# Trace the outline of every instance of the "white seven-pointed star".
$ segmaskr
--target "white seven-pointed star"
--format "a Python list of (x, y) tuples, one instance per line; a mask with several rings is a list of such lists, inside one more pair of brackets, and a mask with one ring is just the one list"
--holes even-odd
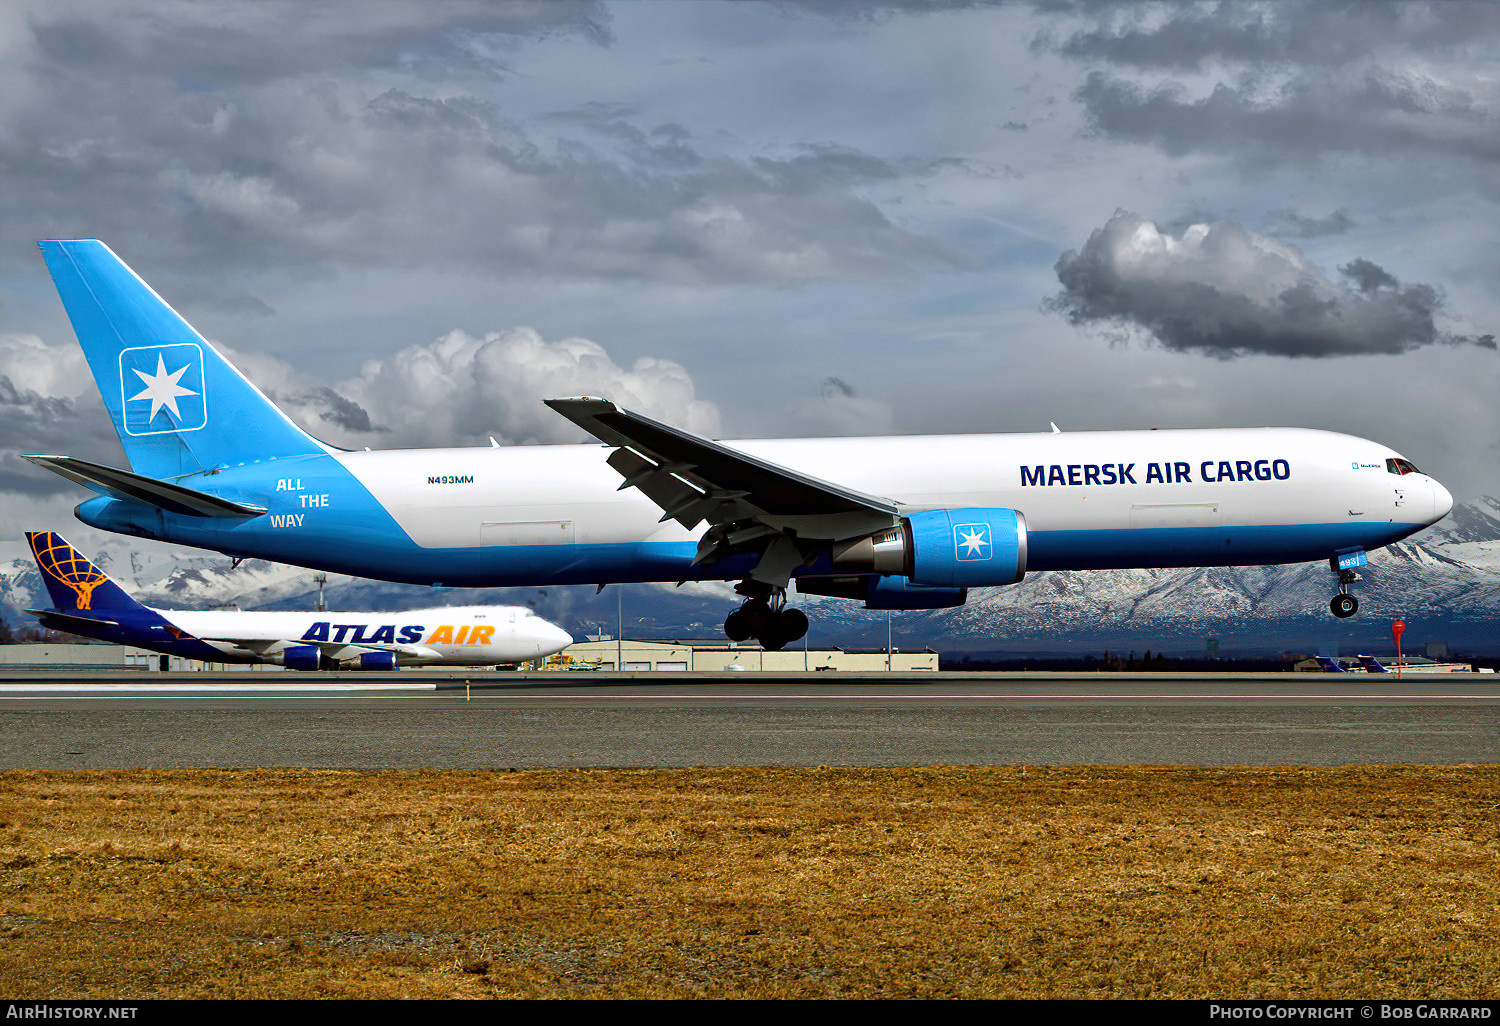
[(979, 530), (963, 532), (960, 544), (967, 549), (966, 555), (973, 556), (981, 552), (987, 543), (983, 536), (983, 532)]
[(158, 353), (158, 365), (155, 375), (149, 375), (137, 369), (132, 369), (147, 386), (142, 392), (130, 397), (131, 400), (150, 399), (152, 406), (148, 424), (163, 407), (169, 407), (173, 416), (180, 420), (181, 416), (177, 403), (179, 397), (200, 394), (177, 384), (178, 380), (187, 369), (189, 365), (169, 374), (165, 368), (163, 355)]

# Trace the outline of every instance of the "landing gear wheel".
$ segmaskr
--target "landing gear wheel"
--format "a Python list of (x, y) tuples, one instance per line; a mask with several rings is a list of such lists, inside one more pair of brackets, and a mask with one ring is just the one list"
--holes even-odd
[(809, 625), (808, 617), (801, 610), (793, 608), (788, 608), (783, 610), (777, 619), (778, 632), (784, 635), (788, 643), (798, 641), (806, 635)]
[(763, 632), (774, 619), (774, 615), (765, 601), (753, 599), (746, 602), (727, 617), (724, 626), (725, 635), (733, 642), (742, 642)]
[(1333, 598), (1330, 604), (1330, 608), (1333, 615), (1339, 618), (1347, 618), (1355, 614), (1358, 608), (1358, 601), (1353, 595), (1342, 593)]
[(729, 614), (724, 623), (724, 631), (729, 640), (736, 643), (745, 641), (752, 636), (752, 631), (747, 617), (742, 609), (736, 609)]
[(764, 649), (771, 651), (779, 651), (788, 644), (804, 637), (808, 628), (807, 616), (798, 609), (784, 609), (772, 614), (759, 634), (758, 639)]

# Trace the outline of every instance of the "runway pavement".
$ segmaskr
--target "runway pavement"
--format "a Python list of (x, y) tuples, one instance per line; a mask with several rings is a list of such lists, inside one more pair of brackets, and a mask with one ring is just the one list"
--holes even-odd
[(0, 769), (181, 767), (490, 768), (800, 765), (1148, 764), (1239, 765), (1451, 764), (1500, 762), (1500, 683), (1495, 676), (1443, 675), (1440, 679), (1306, 675), (983, 674), (865, 675), (645, 675), (473, 674), (466, 694), (463, 675), (401, 674), (260, 674), (0, 675)]

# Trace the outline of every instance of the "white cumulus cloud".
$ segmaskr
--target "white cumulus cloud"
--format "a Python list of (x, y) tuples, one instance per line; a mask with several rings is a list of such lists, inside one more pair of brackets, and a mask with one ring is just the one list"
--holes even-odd
[(503, 444), (583, 441), (581, 431), (541, 402), (545, 398), (597, 394), (638, 412), (693, 432), (713, 436), (719, 432), (719, 414), (714, 404), (697, 398), (691, 376), (678, 362), (643, 356), (627, 369), (616, 364), (600, 344), (580, 337), (547, 342), (532, 328), (521, 327), (475, 336), (456, 329), (424, 345), (409, 346), (386, 358), (364, 362), (357, 376), (334, 385), (334, 393), (368, 413), (370, 425), (379, 435), (348, 430), (349, 412), (331, 418), (326, 409), (308, 418), (309, 403), (294, 412), (316, 422), (308, 426), (330, 441), (375, 446), (483, 445), (491, 436)]

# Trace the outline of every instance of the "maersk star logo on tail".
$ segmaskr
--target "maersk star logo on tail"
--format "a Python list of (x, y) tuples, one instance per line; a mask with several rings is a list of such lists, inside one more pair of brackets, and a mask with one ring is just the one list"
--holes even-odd
[(136, 436), (196, 430), (205, 426), (207, 420), (206, 399), (203, 393), (203, 357), (201, 348), (194, 342), (131, 348), (122, 351), (119, 356), (124, 427), (128, 433)]
[(984, 523), (956, 525), (954, 530), (956, 559), (963, 561), (985, 560), (989, 558), (992, 550), (989, 525)]

